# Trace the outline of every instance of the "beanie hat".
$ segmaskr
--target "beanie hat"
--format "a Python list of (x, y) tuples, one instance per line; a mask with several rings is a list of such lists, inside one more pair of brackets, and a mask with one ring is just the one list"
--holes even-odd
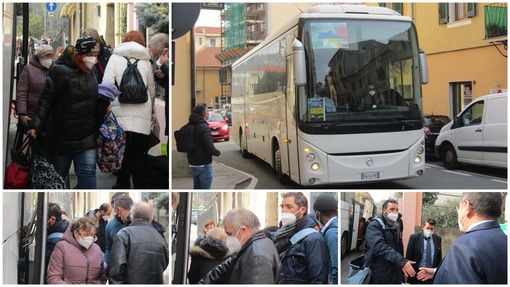
[(54, 50), (53, 49), (50, 45), (44, 44), (42, 45), (40, 45), (35, 51), (35, 53), (34, 53), (37, 58), (40, 59), (44, 56), (50, 54), (54, 54)]
[(75, 46), (76, 51), (78, 54), (97, 53), (99, 52), (99, 48), (95, 40), (91, 37), (83, 37), (83, 36), (79, 38), (78, 39)]
[(336, 199), (331, 194), (327, 193), (321, 193), (316, 199), (313, 206), (313, 209), (319, 211), (337, 211), (338, 209), (338, 203)]

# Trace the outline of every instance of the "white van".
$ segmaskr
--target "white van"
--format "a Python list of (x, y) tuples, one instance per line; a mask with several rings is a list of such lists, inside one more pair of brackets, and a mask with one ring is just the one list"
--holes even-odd
[(507, 93), (501, 93), (484, 96), (476, 99), (470, 104), (449, 123), (442, 128), (435, 144), (435, 152), (436, 156), (440, 157), (444, 166), (448, 169), (455, 169), (462, 163), (474, 164), (494, 167), (507, 168)]

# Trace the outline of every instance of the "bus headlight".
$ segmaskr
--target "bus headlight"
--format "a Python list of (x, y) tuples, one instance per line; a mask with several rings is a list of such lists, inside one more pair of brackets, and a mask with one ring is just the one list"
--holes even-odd
[(419, 155), (423, 154), (424, 150), (424, 148), (425, 147), (421, 146), (417, 149), (417, 154), (421, 154)]
[(310, 162), (311, 162), (315, 159), (315, 155), (312, 153), (310, 153), (306, 155), (306, 159)]
[(414, 159), (414, 163), (418, 164), (419, 163), (420, 163), (422, 159), (421, 158), (420, 156), (416, 156)]
[(319, 170), (320, 166), (318, 163), (314, 163), (311, 165), (311, 169), (315, 171), (318, 170)]

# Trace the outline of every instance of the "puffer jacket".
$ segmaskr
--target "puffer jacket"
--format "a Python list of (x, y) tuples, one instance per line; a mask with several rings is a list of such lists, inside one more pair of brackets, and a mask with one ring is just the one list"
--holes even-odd
[(24, 67), (18, 81), (16, 93), (16, 110), (18, 115), (26, 115), (32, 118), (36, 110), (38, 104), (39, 98), (43, 91), (45, 85), (48, 72), (48, 69), (42, 66), (36, 56), (32, 56), (28, 65)]
[(85, 73), (78, 69), (78, 65), (71, 55), (72, 48), (67, 48), (56, 61), (54, 66), (50, 69), (44, 90), (39, 100), (37, 111), (30, 123), (29, 127), (45, 132), (46, 136), (44, 144), (45, 149), (48, 154), (70, 154), (82, 152), (97, 147), (97, 132), (99, 124), (97, 123), (98, 95), (98, 84), (93, 72)]
[(137, 67), (148, 90), (149, 99), (147, 102), (139, 104), (128, 104), (120, 103), (117, 98), (111, 104), (112, 111), (121, 127), (126, 131), (149, 135), (151, 131), (152, 110), (155, 93), (155, 87), (152, 64), (150, 62), (151, 58), (147, 48), (135, 42), (125, 42), (115, 47), (104, 72), (103, 82), (116, 83), (120, 85), (124, 71), (127, 67), (127, 61), (124, 57), (130, 58), (131, 63), (138, 59)]
[(169, 262), (169, 252), (167, 244), (162, 237), (151, 224), (146, 221), (139, 220), (135, 220), (128, 226), (120, 230), (115, 237), (109, 260), (109, 282), (112, 284), (164, 284), (163, 274)]
[[(404, 276), (402, 269), (408, 260), (403, 257), (404, 253), (403, 243), (402, 238), (398, 239), (397, 230), (385, 227), (384, 229), (377, 220), (372, 220), (367, 227), (365, 237), (368, 249), (367, 252), (367, 257), (371, 258), (370, 268), (372, 271), (372, 278), (370, 283), (377, 284), (400, 284), (403, 282)], [(386, 226), (386, 221), (383, 215), (378, 216)]]
[(194, 128), (194, 136), (197, 147), (195, 151), (187, 153), (187, 157), (189, 165), (207, 165), (212, 163), (212, 156), (218, 156), (222, 153), (217, 149), (215, 148), (210, 129), (209, 129), (207, 121), (201, 116), (197, 114), (192, 113), (189, 118), (189, 123), (193, 124)]
[(197, 284), (207, 273), (218, 265), (225, 261), (230, 255), (228, 248), (224, 242), (219, 239), (210, 237), (205, 237), (200, 241), (198, 245), (193, 246), (190, 250), (189, 253), (191, 257), (191, 261), (190, 268), (188, 274), (188, 279), (190, 284)]
[[(330, 260), (328, 248), (322, 233), (315, 232), (310, 234), (303, 239), (289, 247), (287, 251), (283, 254), (281, 274), (279, 279), (280, 283), (287, 284), (324, 284), (328, 283), (329, 265)], [(294, 234), (306, 228), (314, 228), (316, 224), (314, 215), (305, 215), (296, 223), (295, 232)]]
[(71, 231), (71, 224), (66, 231), (61, 241), (56, 246), (51, 256), (48, 267), (47, 278), (47, 284), (106, 284), (106, 278), (103, 267), (103, 254), (98, 245), (93, 244), (87, 249), (81, 246), (74, 237)]

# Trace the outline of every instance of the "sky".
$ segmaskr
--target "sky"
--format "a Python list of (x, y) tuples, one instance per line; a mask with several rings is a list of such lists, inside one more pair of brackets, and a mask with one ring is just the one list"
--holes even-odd
[(222, 11), (216, 10), (210, 10), (202, 9), (196, 23), (195, 24), (196, 27), (199, 26), (215, 27), (219, 27), (221, 26), (220, 19), (220, 12)]
[(368, 191), (368, 192), (372, 197), (373, 198), (375, 203), (377, 203), (382, 200), (384, 199), (385, 200), (389, 198), (390, 196), (390, 191), (387, 191), (380, 190), (376, 191)]

